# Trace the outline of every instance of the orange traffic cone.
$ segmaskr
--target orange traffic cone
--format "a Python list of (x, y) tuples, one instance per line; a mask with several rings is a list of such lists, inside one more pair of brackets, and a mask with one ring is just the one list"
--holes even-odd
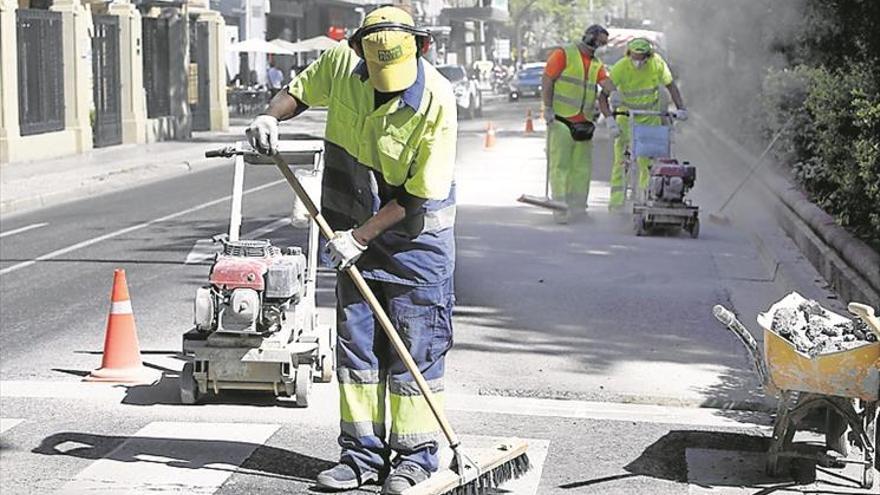
[(493, 124), (490, 120), (487, 125), (486, 133), (484, 143), (484, 148), (487, 149), (493, 148), (495, 144), (495, 129)]
[(534, 128), (531, 109), (528, 109), (526, 118), (525, 127), (525, 134), (530, 134), (534, 132)]
[(159, 372), (145, 367), (142, 363), (136, 329), (124, 270), (116, 269), (114, 273), (114, 280), (111, 298), (111, 306), (106, 331), (103, 356), (101, 368), (94, 370), (84, 381), (109, 382), (131, 384), (153, 384), (159, 379)]

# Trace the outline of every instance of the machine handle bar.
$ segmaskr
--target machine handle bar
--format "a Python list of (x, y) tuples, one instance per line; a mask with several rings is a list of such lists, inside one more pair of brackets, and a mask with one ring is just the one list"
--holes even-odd
[(206, 159), (207, 158), (227, 158), (238, 155), (243, 155), (247, 152), (241, 149), (234, 146), (226, 146), (221, 148), (206, 151), (204, 155)]
[(653, 116), (668, 117), (672, 117), (672, 113), (667, 111), (660, 111), (638, 110), (632, 110), (622, 111), (616, 110), (612, 112), (612, 116)]

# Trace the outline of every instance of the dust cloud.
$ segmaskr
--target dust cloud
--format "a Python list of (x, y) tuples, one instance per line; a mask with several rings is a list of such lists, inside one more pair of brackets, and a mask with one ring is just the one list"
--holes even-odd
[(807, 0), (645, 0), (646, 10), (665, 33), (668, 47), (668, 58), (690, 107), (737, 138), (755, 141), (764, 141), (760, 127), (753, 123), (760, 119), (762, 91), (762, 82), (768, 71), (782, 69), (790, 62), (795, 44), (803, 26), (803, 11)]

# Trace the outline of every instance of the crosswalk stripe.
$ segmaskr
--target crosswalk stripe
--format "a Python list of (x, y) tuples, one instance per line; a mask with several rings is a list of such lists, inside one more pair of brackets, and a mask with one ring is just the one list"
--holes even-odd
[(96, 461), (80, 472), (76, 477), (61, 488), (58, 493), (77, 494), (106, 493), (110, 490), (116, 494), (153, 493), (167, 493), (210, 494), (217, 490), (237, 468), (276, 432), (279, 426), (270, 424), (153, 422), (143, 428), (102, 459)]
[(23, 422), (23, 419), (11, 418), (0, 418), (0, 434), (4, 433), (14, 427)]

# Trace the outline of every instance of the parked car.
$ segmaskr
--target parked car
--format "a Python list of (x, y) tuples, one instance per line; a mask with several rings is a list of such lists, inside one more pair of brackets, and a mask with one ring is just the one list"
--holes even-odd
[(542, 62), (538, 63), (532, 63), (524, 64), (522, 68), (518, 71), (513, 78), (509, 88), (508, 97), (508, 101), (516, 101), (522, 97), (531, 96), (540, 97), (542, 89), (542, 79), (545, 63)]
[(482, 116), (482, 97), (481, 92), (476, 80), (469, 78), (465, 69), (459, 65), (442, 65), (437, 67), (438, 71), (452, 83), (455, 96), (459, 110), (459, 114), (465, 118), (470, 119), (477, 117)]

